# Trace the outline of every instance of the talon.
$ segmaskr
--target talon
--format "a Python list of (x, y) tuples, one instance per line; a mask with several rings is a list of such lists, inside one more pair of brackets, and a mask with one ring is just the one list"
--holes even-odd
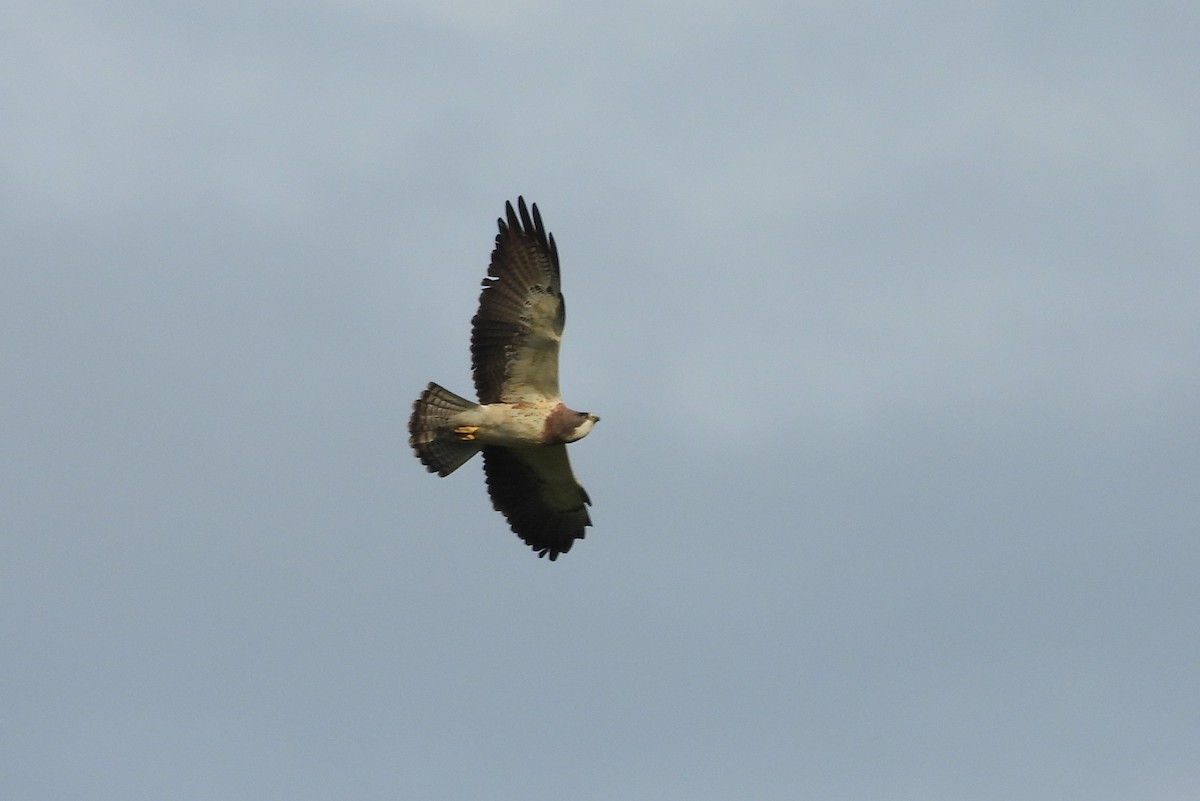
[(467, 442), (473, 441), (475, 439), (475, 435), (479, 428), (478, 426), (460, 426), (452, 430), (453, 432), (460, 440)]

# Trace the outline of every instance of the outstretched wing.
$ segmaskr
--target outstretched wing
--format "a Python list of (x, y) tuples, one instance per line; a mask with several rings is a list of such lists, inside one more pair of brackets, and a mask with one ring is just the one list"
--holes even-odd
[(542, 557), (548, 555), (553, 562), (559, 554), (569, 551), (575, 539), (584, 539), (586, 527), (592, 525), (586, 506), (591, 504), (586, 492), (573, 476), (564, 445), (515, 449), (491, 446), (483, 448), (484, 467), (489, 491), (494, 508), (505, 515), (513, 531)]
[(558, 377), (558, 352), (565, 319), (565, 308), (561, 292), (559, 264), (553, 236), (547, 234), (536, 205), (532, 205), (532, 218), (522, 196), (518, 200), (519, 218), (511, 203), (506, 204), (507, 219), (498, 219), (499, 229), (487, 276), (483, 281), (479, 309), (472, 321), (471, 347), (473, 375), (480, 402), (484, 404), (559, 398)]

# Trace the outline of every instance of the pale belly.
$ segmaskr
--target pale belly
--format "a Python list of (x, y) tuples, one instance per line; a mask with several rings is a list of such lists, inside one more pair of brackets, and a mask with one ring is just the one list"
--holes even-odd
[(553, 405), (543, 405), (517, 406), (506, 404), (490, 404), (457, 415), (454, 421), (456, 425), (479, 426), (474, 438), (481, 444), (514, 447), (540, 444), (546, 418)]

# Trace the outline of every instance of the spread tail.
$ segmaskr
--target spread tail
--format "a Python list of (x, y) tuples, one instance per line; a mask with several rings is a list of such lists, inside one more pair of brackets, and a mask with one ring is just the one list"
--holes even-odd
[(409, 423), (410, 444), (419, 459), (430, 472), (435, 472), (444, 477), (451, 473), (482, 449), (478, 443), (459, 440), (451, 431), (451, 420), (456, 414), (479, 407), (476, 403), (463, 398), (431, 382), (414, 403)]

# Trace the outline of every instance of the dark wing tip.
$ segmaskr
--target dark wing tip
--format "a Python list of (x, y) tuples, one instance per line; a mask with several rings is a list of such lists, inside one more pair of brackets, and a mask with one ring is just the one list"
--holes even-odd
[[(511, 230), (521, 231), (521, 223), (515, 211), (511, 201), (506, 200), (505, 217), (497, 219), (498, 227), (501, 235)], [(524, 205), (523, 198), (519, 197), (518, 203), (524, 211)]]
[(532, 217), (523, 196), (519, 196), (516, 210), (511, 201), (506, 201), (505, 216), (497, 220), (501, 233), (511, 230), (524, 234), (535, 234), (544, 228), (538, 208), (536, 203), (532, 204)]
[(527, 204), (523, 196), (518, 196), (517, 205), (515, 209), (511, 201), (506, 201), (505, 217), (496, 219), (499, 231), (496, 242), (497, 249), (502, 248), (503, 241), (510, 232), (518, 236), (527, 236), (532, 238), (550, 255), (551, 265), (557, 275), (559, 268), (557, 249), (553, 235), (547, 231), (537, 204)]

